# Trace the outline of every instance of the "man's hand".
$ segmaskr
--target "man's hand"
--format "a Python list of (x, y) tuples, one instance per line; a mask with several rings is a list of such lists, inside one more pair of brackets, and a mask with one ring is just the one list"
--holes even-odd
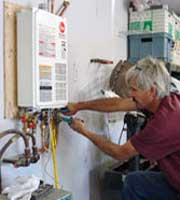
[(60, 109), (61, 112), (65, 115), (71, 116), (72, 115), (77, 114), (75, 113), (79, 110), (78, 109), (77, 103), (68, 103), (66, 107)]
[(71, 124), (70, 125), (71, 128), (76, 131), (82, 134), (84, 134), (86, 131), (84, 124), (84, 121), (80, 119), (74, 118), (73, 119), (73, 120)]
[(134, 147), (132, 145), (130, 141), (129, 141), (122, 145), (116, 144), (106, 139), (102, 136), (96, 134), (86, 129), (82, 120), (75, 118), (74, 118), (72, 122), (69, 126), (74, 130), (78, 132), (84, 136), (89, 139), (98, 147), (104, 152), (116, 159), (119, 160), (123, 160), (128, 159), (136, 155), (138, 155), (138, 153)]

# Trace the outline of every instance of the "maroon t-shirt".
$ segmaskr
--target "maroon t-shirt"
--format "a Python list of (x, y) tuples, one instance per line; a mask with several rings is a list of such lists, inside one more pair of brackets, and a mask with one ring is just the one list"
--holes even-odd
[(175, 188), (180, 191), (180, 95), (173, 93), (171, 95), (163, 98), (156, 113), (151, 116), (145, 128), (137, 134), (130, 138), (132, 144), (138, 152), (148, 159), (152, 161), (157, 161), (161, 170), (165, 173), (170, 184)]

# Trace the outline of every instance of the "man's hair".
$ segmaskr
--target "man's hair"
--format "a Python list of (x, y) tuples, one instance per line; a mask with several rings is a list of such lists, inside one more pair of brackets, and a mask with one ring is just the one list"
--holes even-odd
[(156, 87), (157, 91), (157, 96), (161, 98), (165, 96), (169, 95), (170, 85), (171, 80), (170, 75), (167, 70), (164, 63), (161, 61), (160, 60), (149, 57), (141, 60), (134, 66), (127, 71), (126, 76), (126, 82), (129, 87), (129, 85), (131, 80), (135, 79), (137, 82), (137, 86), (138, 88), (143, 90), (147, 90), (154, 86)]

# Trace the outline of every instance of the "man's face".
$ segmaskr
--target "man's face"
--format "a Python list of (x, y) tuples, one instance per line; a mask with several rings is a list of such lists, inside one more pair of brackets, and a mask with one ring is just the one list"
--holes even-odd
[(152, 88), (148, 90), (143, 90), (138, 88), (136, 79), (134, 79), (130, 81), (130, 84), (129, 97), (131, 97), (136, 104), (137, 108), (142, 109), (146, 109), (150, 110), (149, 109), (152, 104), (153, 100), (155, 96), (155, 88)]

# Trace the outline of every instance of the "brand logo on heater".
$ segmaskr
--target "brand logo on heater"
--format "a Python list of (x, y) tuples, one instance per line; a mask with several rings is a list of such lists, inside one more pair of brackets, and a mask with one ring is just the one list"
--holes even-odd
[(60, 22), (59, 27), (60, 32), (63, 33), (65, 32), (65, 26), (64, 22)]

